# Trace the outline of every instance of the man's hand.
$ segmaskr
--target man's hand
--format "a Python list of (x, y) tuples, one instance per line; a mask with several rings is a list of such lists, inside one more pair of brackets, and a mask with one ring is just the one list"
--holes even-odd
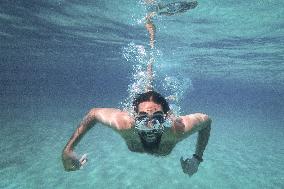
[(189, 174), (187, 175), (191, 176), (198, 171), (198, 167), (200, 163), (199, 159), (198, 161), (195, 157), (193, 157), (190, 159), (188, 158), (184, 160), (182, 156), (180, 159), (180, 160), (182, 168), (184, 173)]
[(84, 154), (81, 158), (80, 160), (75, 156), (73, 152), (68, 152), (64, 151), (62, 155), (62, 163), (63, 161), (64, 169), (67, 171), (75, 171), (80, 169), (82, 165), (84, 165), (87, 161), (87, 154)]

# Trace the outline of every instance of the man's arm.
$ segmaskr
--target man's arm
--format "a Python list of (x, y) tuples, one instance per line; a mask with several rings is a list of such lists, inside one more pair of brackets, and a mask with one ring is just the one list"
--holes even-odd
[(184, 160), (182, 156), (180, 160), (183, 171), (185, 173), (191, 176), (192, 175), (197, 172), (199, 164), (203, 161), (202, 157), (210, 136), (211, 124), (211, 120), (208, 116), (204, 114), (196, 113), (197, 114), (186, 115), (188, 116), (183, 116), (177, 119), (176, 120), (173, 128), (178, 135), (182, 137), (180, 138), (185, 138), (190, 135), (196, 132), (198, 132), (198, 136), (196, 146), (195, 153), (192, 158), (188, 158)]
[(91, 110), (90, 110), (88, 114), (86, 115), (77, 128), (67, 143), (63, 150), (62, 155), (62, 160), (64, 167), (66, 171), (72, 171), (77, 170), (86, 162), (86, 158), (85, 156), (79, 160), (73, 153), (75, 147), (80, 141), (83, 137), (96, 123), (100, 123), (118, 130), (125, 129), (131, 127), (131, 119), (126, 112), (123, 112), (119, 110), (115, 109), (105, 108), (95, 108)]
[(64, 151), (73, 151), (75, 146), (76, 146), (86, 133), (87, 131), (93, 127), (96, 121), (95, 112), (97, 111), (94, 109), (88, 112), (88, 113), (83, 119), (69, 140), (64, 149)]
[(211, 124), (212, 120), (210, 119), (208, 115), (199, 113), (189, 115), (181, 117), (181, 121), (184, 126), (184, 128), (182, 129), (185, 136), (191, 135), (192, 134), (196, 132), (198, 132), (198, 136), (196, 146), (195, 153), (196, 157), (200, 157), (202, 160), (203, 153), (206, 147), (210, 136)]

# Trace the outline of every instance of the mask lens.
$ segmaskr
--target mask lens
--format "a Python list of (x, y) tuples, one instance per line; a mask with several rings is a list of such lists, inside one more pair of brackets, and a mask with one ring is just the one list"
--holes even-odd
[[(158, 112), (154, 113), (151, 117), (149, 114), (142, 112), (141, 114), (136, 117), (136, 126), (135, 126), (137, 129), (146, 130), (158, 129), (159, 130), (164, 127), (160, 124), (163, 124), (165, 121), (164, 114), (162, 112)], [(150, 122), (152, 126), (150, 127), (149, 127), (148, 123), (149, 125)]]
[(153, 125), (158, 124), (159, 124), (159, 121), (156, 119), (152, 119), (151, 122)]
[[(165, 120), (164, 118), (164, 115), (161, 114), (153, 115), (152, 120), (154, 121), (155, 120), (155, 122), (157, 122), (158, 121), (161, 124), (164, 123)], [(155, 124), (156, 124), (156, 123)]]
[(136, 119), (136, 121), (140, 122), (145, 121), (149, 120), (148, 119), (147, 115), (141, 115), (142, 116), (138, 116)]

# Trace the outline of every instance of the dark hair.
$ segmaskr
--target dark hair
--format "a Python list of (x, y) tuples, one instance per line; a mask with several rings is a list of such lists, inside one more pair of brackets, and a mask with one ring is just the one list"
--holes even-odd
[(170, 111), (169, 105), (165, 98), (160, 94), (154, 91), (147, 91), (149, 92), (139, 94), (135, 97), (133, 103), (134, 110), (137, 114), (138, 110), (138, 105), (143, 102), (150, 101), (155, 102), (153, 103), (160, 104), (162, 107), (162, 109), (164, 113), (168, 113), (169, 109)]

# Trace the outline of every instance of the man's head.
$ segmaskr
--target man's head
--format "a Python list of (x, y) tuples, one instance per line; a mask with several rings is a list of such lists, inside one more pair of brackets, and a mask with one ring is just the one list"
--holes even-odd
[(148, 91), (148, 92), (140, 94), (138, 94), (135, 98), (133, 102), (134, 111), (137, 113), (138, 113), (142, 110), (140, 110), (142, 107), (144, 105), (140, 103), (148, 102), (152, 102), (152, 103), (157, 105), (156, 109), (159, 105), (161, 108), (161, 112), (162, 110), (164, 114), (166, 114), (168, 113), (170, 109), (168, 103), (164, 97), (160, 94), (154, 91)]
[(165, 116), (169, 111), (170, 109), (168, 104), (164, 97), (162, 97), (158, 92), (150, 91), (142, 94), (140, 94), (136, 97), (133, 103), (134, 109), (137, 114), (136, 119), (136, 128), (140, 137), (141, 141), (143, 145), (146, 149), (152, 150), (158, 147), (164, 130), (163, 124), (165, 120)]

